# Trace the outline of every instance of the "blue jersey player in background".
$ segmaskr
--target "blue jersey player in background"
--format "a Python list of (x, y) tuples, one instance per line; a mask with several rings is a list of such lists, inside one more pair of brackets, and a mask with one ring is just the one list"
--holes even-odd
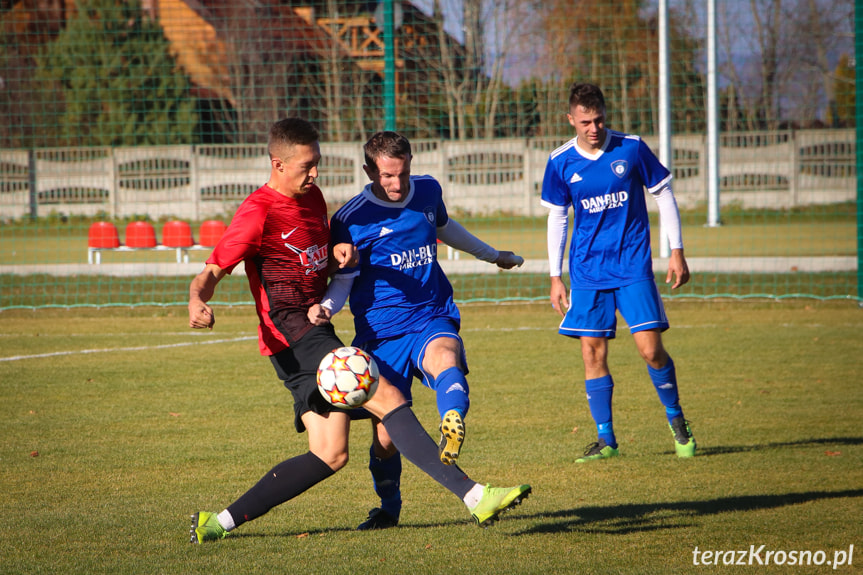
[[(681, 235), (679, 211), (670, 185), (671, 175), (639, 137), (608, 130), (605, 125), (605, 101), (601, 90), (593, 84), (577, 83), (571, 87), (568, 119), (577, 136), (550, 154), (543, 181), (541, 203), (548, 208), (548, 248), (551, 282), (550, 296), (553, 308), (563, 317), (558, 333), (580, 339), (588, 404), (598, 432), (598, 441), (589, 445), (578, 462), (594, 461), (619, 455), (612, 420), (613, 380), (608, 367), (608, 340), (615, 337), (617, 310), (626, 322), (665, 410), (678, 457), (693, 457), (696, 444), (679, 402), (675, 365), (662, 344), (661, 334), (669, 326), (653, 272), (645, 188), (657, 203), (671, 248), (666, 284), (676, 277), (672, 290), (690, 280)], [(568, 228), (568, 211), (571, 206), (574, 214), (569, 264), (571, 290), (569, 299), (560, 275)]]
[[(440, 184), (431, 176), (410, 176), (411, 148), (408, 139), (394, 131), (376, 133), (365, 145), (365, 170), (372, 183), (335, 213), (331, 223), (332, 241), (352, 243), (359, 250), (360, 264), (349, 273), (335, 275), (322, 305), (331, 314), (337, 313), (349, 296), (356, 332), (353, 344), (369, 352), (377, 361), (382, 377), (398, 387), (410, 401), (412, 380), (415, 376), (436, 393), (438, 411), (441, 416), (439, 454), (441, 462), (455, 465), (465, 437), (464, 419), (469, 408), (468, 367), (460, 334), (460, 314), (453, 300), (453, 289), (437, 261), (437, 240), (505, 269), (521, 265), (524, 259), (511, 252), (496, 250), (471, 234), (447, 214)], [(360, 530), (385, 528), (397, 526), (401, 505), (400, 484), (401, 458), (381, 422), (373, 417), (373, 437), (369, 467), (382, 506), (372, 510)]]

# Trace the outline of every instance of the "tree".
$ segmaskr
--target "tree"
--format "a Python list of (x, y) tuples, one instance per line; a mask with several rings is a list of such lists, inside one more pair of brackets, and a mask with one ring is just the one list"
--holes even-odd
[(842, 55), (836, 68), (833, 92), (835, 96), (834, 106), (828, 107), (828, 124), (843, 126), (854, 126), (856, 105), (855, 98), (855, 69), (847, 55)]
[(194, 100), (190, 96), (189, 79), (178, 69), (160, 26), (145, 14), (136, 0), (80, 0), (77, 4), (77, 12), (54, 42), (50, 43), (37, 61), (39, 77), (56, 85), (63, 105), (56, 121), (58, 127), (56, 144), (113, 146), (183, 144), (190, 143), (197, 123)]

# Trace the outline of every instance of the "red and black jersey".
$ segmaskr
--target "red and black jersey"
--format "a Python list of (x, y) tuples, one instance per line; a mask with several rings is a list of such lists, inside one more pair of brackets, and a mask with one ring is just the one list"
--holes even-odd
[(307, 317), (308, 309), (323, 298), (327, 285), (328, 246), (330, 238), (326, 203), (320, 189), (315, 186), (307, 193), (297, 197), (287, 197), (265, 185), (254, 192), (241, 204), (224, 234), (207, 261), (220, 267), (229, 273), (243, 260), (260, 321), (259, 330), (259, 344), (262, 355), (271, 355), (279, 352), (304, 335), (312, 327)]

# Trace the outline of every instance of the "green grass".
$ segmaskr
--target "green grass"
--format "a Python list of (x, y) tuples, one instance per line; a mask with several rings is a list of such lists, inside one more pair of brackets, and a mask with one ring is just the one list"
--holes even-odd
[[(192, 276), (158, 277), (139, 276), (119, 277), (94, 275), (82, 276), (52, 276), (44, 274), (26, 276), (0, 275), (0, 309), (91, 306), (98, 307), (153, 305), (183, 306), (188, 297), (188, 287)], [(852, 299), (858, 294), (856, 272), (829, 273), (745, 274), (695, 273), (688, 284), (673, 291), (665, 284), (665, 274), (657, 274), (656, 279), (664, 298), (777, 298), (798, 297)], [(548, 298), (549, 281), (547, 275), (500, 272), (496, 274), (450, 275), (457, 300), (463, 302), (514, 300), (529, 301), (542, 301)], [(229, 304), (252, 304), (245, 276), (228, 276), (219, 286), (217, 302)]]
[[(531, 482), (535, 493), (491, 529), (476, 529), (461, 502), (408, 464), (404, 465), (402, 527), (377, 534), (353, 531), (375, 502), (365, 463), (370, 434), (364, 421), (353, 428), (350, 465), (326, 482), (242, 528), (226, 541), (200, 546), (188, 545), (188, 514), (199, 509), (221, 510), (277, 462), (306, 450), (306, 437), (293, 432), (290, 394), (276, 381), (269, 362), (257, 355), (254, 312), (248, 307), (217, 307), (214, 332), (189, 331), (184, 308), (124, 308), (4, 311), (0, 318), (0, 412), (5, 424), (0, 446), (0, 570), (4, 573), (512, 573), (702, 573), (712, 568), (692, 566), (693, 550), (748, 550), (751, 544), (777, 550), (837, 551), (855, 545), (854, 565), (836, 571), (859, 571), (863, 504), (863, 438), (859, 425), (863, 417), (863, 315), (855, 302), (667, 302), (672, 327), (664, 339), (676, 361), (684, 406), (700, 446), (696, 459), (677, 460), (661, 408), (628, 333), (611, 343), (611, 365), (616, 380), (615, 419), (623, 457), (587, 466), (573, 462), (595, 435), (585, 400), (577, 342), (556, 335), (557, 318), (546, 305), (464, 305), (463, 335), (469, 352), (472, 405), (461, 465), (474, 479), (499, 485)], [(437, 417), (431, 392), (417, 386), (417, 414), (429, 430), (436, 429)], [(820, 573), (831, 567), (752, 567), (745, 572)], [(349, 320), (338, 318), (339, 333), (350, 339)]]

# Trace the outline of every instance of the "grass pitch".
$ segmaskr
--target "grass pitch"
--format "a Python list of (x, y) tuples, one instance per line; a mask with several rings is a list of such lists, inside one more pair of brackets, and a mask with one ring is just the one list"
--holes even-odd
[[(254, 313), (250, 307), (218, 308), (215, 331), (192, 332), (183, 307), (10, 311), (0, 313), (0, 415), (6, 423), (0, 444), (0, 570), (4, 573), (417, 573), (699, 573), (728, 567), (694, 565), (694, 551), (749, 551), (752, 545), (776, 552), (822, 552), (826, 562), (854, 544), (856, 553), (836, 572), (859, 572), (863, 561), (863, 432), (863, 311), (853, 302), (668, 302), (672, 327), (664, 339), (676, 361), (685, 411), (700, 446), (693, 460), (677, 460), (664, 415), (628, 333), (611, 343), (610, 362), (616, 383), (615, 418), (622, 458), (580, 466), (573, 462), (595, 435), (584, 397), (581, 362), (576, 342), (555, 334), (557, 321), (547, 304), (463, 305), (463, 334), (468, 350), (472, 404), (460, 465), (474, 479), (500, 486), (531, 482), (534, 494), (489, 530), (475, 527), (462, 503), (406, 462), (404, 472), (402, 526), (382, 532), (353, 531), (376, 503), (365, 463), (370, 436), (367, 422), (355, 424), (351, 441), (353, 461), (335, 476), (215, 544), (188, 545), (188, 516), (195, 510), (222, 510), (277, 462), (306, 450), (306, 437), (293, 432), (290, 394), (276, 380), (269, 362), (257, 354)], [(415, 405), (420, 419), (432, 433), (438, 424), (432, 393), (417, 384)], [(817, 573), (833, 570), (831, 565), (756, 565), (744, 572)], [(336, 321), (344, 340), (351, 337), (348, 316)]]

